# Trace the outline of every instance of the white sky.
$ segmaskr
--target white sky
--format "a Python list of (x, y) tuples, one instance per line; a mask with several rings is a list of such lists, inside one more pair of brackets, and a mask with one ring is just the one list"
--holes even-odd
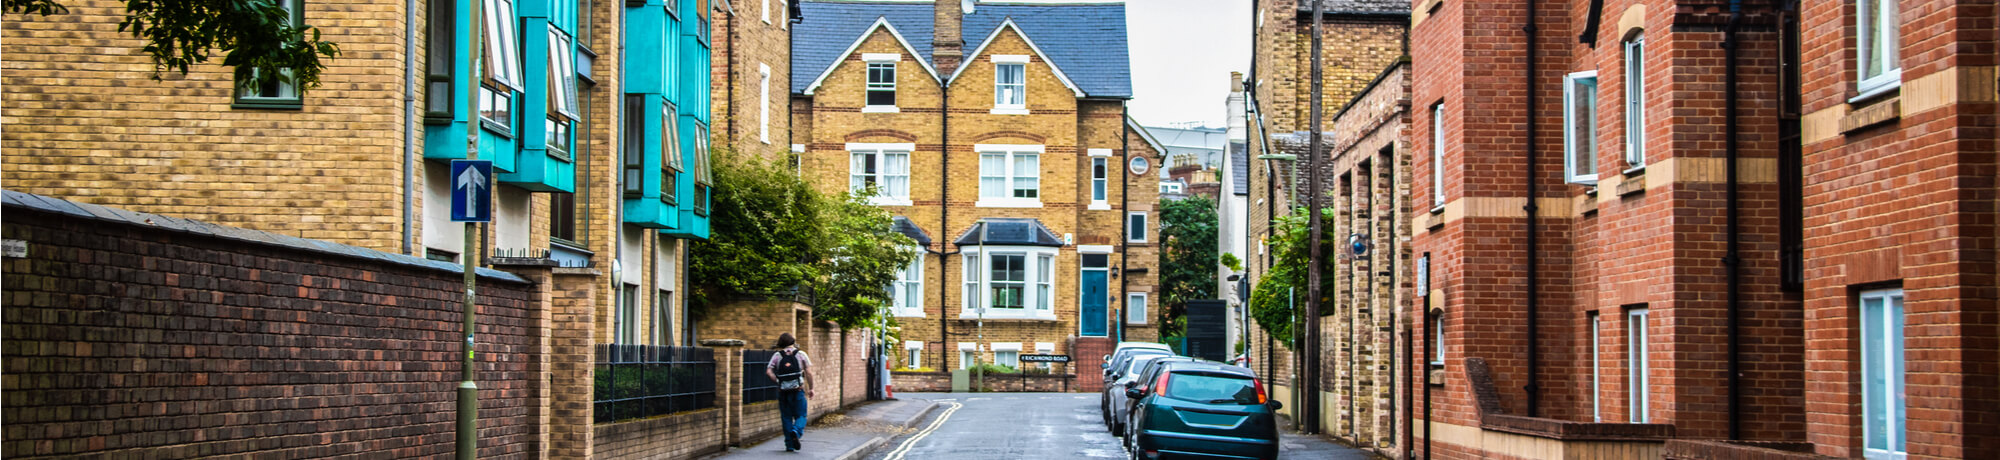
[(1183, 122), (1198, 122), (1220, 128), (1225, 123), (1224, 105), (1228, 92), (1229, 71), (1248, 72), (1250, 56), (1251, 9), (1250, 0), (1128, 0), (1126, 5), (1135, 98), (1130, 103), (1130, 114), (1146, 126), (1165, 126)]

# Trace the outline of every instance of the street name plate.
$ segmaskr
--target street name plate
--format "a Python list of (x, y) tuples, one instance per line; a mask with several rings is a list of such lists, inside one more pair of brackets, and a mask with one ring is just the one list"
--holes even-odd
[(1024, 362), (1057, 363), (1067, 363), (1071, 362), (1071, 357), (1067, 355), (1029, 354), (1030, 355), (1019, 355), (1019, 361)]

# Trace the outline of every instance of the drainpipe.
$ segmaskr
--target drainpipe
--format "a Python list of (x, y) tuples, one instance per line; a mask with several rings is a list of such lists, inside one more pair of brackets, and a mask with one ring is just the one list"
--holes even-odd
[[(1121, 342), (1126, 338), (1125, 323), (1125, 315), (1129, 296), (1127, 283), (1129, 276), (1125, 272), (1130, 255), (1129, 196), (1131, 192), (1129, 185), (1130, 171), (1119, 171), (1121, 187), (1121, 204), (1118, 210), (1127, 214), (1119, 217), (1121, 232), (1121, 238), (1118, 244), (1120, 257), (1118, 278), (1120, 286), (1119, 307), (1113, 319), (1116, 341)], [(1129, 165), (1131, 154), (1129, 139), (1132, 121), (1129, 117), (1129, 108), (1121, 101), (1121, 151), (1124, 155), (1127, 165), (1120, 165), (1119, 168), (1125, 168)]]
[(405, 37), (405, 97), (403, 149), (402, 238), (401, 249), (404, 254), (413, 256), (413, 234), (411, 227), (414, 212), (412, 195), (414, 191), (414, 133), (416, 128), (415, 113), (415, 89), (417, 78), (415, 70), (414, 55), (416, 51), (414, 24), (417, 19), (416, 10), (418, 0), (406, 0)]
[[(737, 87), (740, 81), (737, 69), (737, 60), (741, 55), (737, 48), (736, 31), (737, 23), (741, 20), (731, 7), (727, 14), (726, 41), (730, 56), (726, 60), (726, 74), (729, 81), (726, 84), (729, 109), (728, 120), (728, 129), (729, 139), (735, 143), (739, 138), (739, 105), (735, 96)], [(768, 98), (768, 91), (762, 96)], [(785, 149), (789, 151), (789, 144)], [(763, 108), (759, 110), (769, 110)]]
[(1726, 173), (1727, 243), (1726, 254), (1723, 260), (1728, 277), (1727, 308), (1728, 365), (1728, 435), (1731, 440), (1741, 439), (1740, 409), (1741, 381), (1739, 328), (1741, 281), (1740, 237), (1738, 191), (1739, 169), (1739, 147), (1737, 69), (1740, 42), (1737, 34), (1743, 18), (1741, 0), (1732, 0), (1729, 5), (1730, 17), (1722, 45), (1725, 52), (1725, 86)]
[(1525, 32), (1527, 53), (1526, 60), (1526, 104), (1528, 116), (1526, 122), (1526, 166), (1525, 177), (1527, 197), (1526, 210), (1527, 312), (1527, 378), (1525, 387), (1528, 412), (1528, 417), (1539, 417), (1538, 353), (1539, 343), (1538, 317), (1539, 307), (1538, 263), (1539, 259), (1537, 187), (1536, 178), (1537, 170), (1536, 143), (1538, 139), (1536, 105), (1538, 97), (1537, 70), (1537, 0), (1528, 0), (1525, 26), (1521, 29)]
[[(946, 292), (947, 278), (950, 271), (948, 267), (950, 259), (946, 254), (957, 254), (958, 250), (948, 253), (940, 252), (940, 274), (938, 286), (939, 314), (939, 346), (937, 355), (938, 363), (937, 370), (949, 372), (947, 365), (947, 348), (949, 344), (949, 325)], [(950, 140), (949, 81), (941, 86), (940, 135), (940, 154), (941, 158), (940, 177), (948, 177), (950, 155), (949, 150)], [(939, 235), (948, 238), (952, 237), (949, 231), (949, 180), (941, 180), (939, 207), (940, 224)], [(949, 242), (940, 243), (940, 249)]]

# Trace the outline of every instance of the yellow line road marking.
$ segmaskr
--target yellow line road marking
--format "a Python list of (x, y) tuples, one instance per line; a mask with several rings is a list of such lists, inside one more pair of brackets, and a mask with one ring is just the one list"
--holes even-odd
[(956, 402), (947, 402), (952, 405), (942, 413), (928, 426), (908, 439), (889, 454), (883, 460), (902, 460), (912, 447), (937, 429), (957, 410), (964, 405)]

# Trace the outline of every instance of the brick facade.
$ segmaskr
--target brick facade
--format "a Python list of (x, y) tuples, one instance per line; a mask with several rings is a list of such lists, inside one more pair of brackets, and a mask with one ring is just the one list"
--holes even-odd
[(712, 93), (715, 137), (719, 140), (716, 144), (733, 146), (736, 151), (771, 161), (783, 160), (790, 153), (791, 135), (789, 100), (791, 81), (790, 66), (791, 26), (788, 11), (792, 0), (753, 0), (732, 2), (728, 10), (717, 9), (713, 15), (714, 42)]
[[(924, 342), (925, 369), (946, 370), (960, 367), (959, 342), (977, 343), (984, 362), (995, 359), (991, 343), (1020, 343), (1022, 354), (1034, 353), (1037, 343), (1055, 344), (1055, 354), (1074, 354), (1067, 343), (1079, 334), (1079, 247), (1110, 247), (1107, 320), (1111, 334), (1117, 334), (1124, 293), (1148, 293), (1148, 303), (1156, 303), (1157, 241), (1124, 243), (1123, 224), (1127, 211), (1148, 213), (1147, 234), (1157, 233), (1158, 173), (1132, 174), (1124, 167), (1132, 156), (1143, 156), (1156, 168), (1162, 152), (1150, 145), (1125, 116), (1123, 100), (1080, 98), (1057, 73), (1059, 69), (1031, 46), (1019, 27), (1004, 27), (980, 49), (963, 49), (965, 69), (956, 75), (940, 56), (936, 76), (885, 27), (868, 29), (868, 35), (846, 38), (859, 41), (814, 88), (793, 88), (794, 141), (806, 147), (800, 161), (803, 174), (824, 192), (839, 193), (849, 191), (850, 143), (910, 144), (908, 204), (884, 204), (885, 210), (908, 219), (934, 240), (924, 256), (922, 316), (898, 316), (902, 340)], [(961, 315), (963, 259), (954, 241), (982, 218), (1032, 218), (1071, 242), (1056, 250), (1052, 309), (1055, 319), (987, 319), (982, 330), (971, 315)], [(1039, 206), (1002, 207), (980, 204), (980, 156), (974, 146), (998, 144), (1039, 146)], [(995, 55), (1029, 56), (1025, 69), (1025, 115), (995, 112)], [(895, 113), (864, 112), (868, 55), (897, 55)], [(1089, 157), (1103, 154), (1108, 161), (1107, 209), (1091, 209)], [(1147, 320), (1124, 326), (1127, 340), (1156, 340), (1159, 306), (1147, 305)], [(939, 13), (940, 30), (957, 31), (957, 13)], [(938, 11), (957, 7), (958, 1), (945, 1)], [(907, 40), (933, 39), (905, 34)]]

